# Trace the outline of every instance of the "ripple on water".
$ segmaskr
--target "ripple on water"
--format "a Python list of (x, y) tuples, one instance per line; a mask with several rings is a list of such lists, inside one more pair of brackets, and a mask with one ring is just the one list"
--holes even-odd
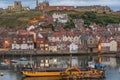
[(21, 80), (21, 75), (18, 74), (18, 73), (8, 70), (0, 70), (0, 73), (1, 71), (4, 75), (5, 76), (1, 76), (0, 79), (1, 80)]

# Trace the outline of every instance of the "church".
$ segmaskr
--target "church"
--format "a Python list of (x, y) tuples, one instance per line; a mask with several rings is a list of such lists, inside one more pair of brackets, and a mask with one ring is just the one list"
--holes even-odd
[(16, 11), (14, 12), (19, 11), (29, 11), (31, 9), (27, 6), (22, 6), (22, 5), (21, 1), (14, 1), (14, 5), (12, 6), (8, 6), (8, 10), (11, 11)]
[(42, 1), (44, 2), (40, 3), (37, 1), (39, 0), (36, 0), (36, 10), (48, 11), (57, 10), (73, 10), (74, 8), (74, 6), (53, 6), (49, 5), (49, 4), (50, 3), (45, 0)]

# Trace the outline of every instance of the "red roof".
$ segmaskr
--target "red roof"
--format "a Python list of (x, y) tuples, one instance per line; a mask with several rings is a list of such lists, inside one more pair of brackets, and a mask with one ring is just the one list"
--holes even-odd
[(75, 7), (73, 6), (45, 6), (44, 9), (52, 10), (56, 10), (56, 9), (60, 10), (67, 9), (73, 9)]

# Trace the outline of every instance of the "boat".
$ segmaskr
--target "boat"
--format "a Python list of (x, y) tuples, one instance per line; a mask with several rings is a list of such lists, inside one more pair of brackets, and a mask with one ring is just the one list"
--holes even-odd
[(6, 62), (1, 62), (0, 65), (3, 66), (9, 66), (11, 64)]
[(55, 76), (53, 77), (58, 76), (60, 76), (61, 71), (64, 71), (64, 69), (42, 69), (36, 70), (30, 69), (32, 70), (28, 69), (30, 70), (26, 69), (25, 69), (22, 71), (23, 75), (24, 75), (28, 77), (50, 77)]
[(0, 64), (0, 66), (9, 66), (10, 64), (10, 60), (8, 59), (4, 59)]
[(47, 69), (38, 71), (24, 70), (22, 72), (25, 76), (30, 77), (57, 77), (55, 76), (59, 77), (63, 77), (74, 76), (84, 78), (89, 78), (87, 77), (92, 78), (103, 78), (104, 77), (103, 73), (104, 75), (104, 70), (102, 69), (86, 69), (88, 68), (84, 69), (81, 69), (76, 66), (75, 66), (62, 70), (58, 69), (54, 70), (56, 69)]

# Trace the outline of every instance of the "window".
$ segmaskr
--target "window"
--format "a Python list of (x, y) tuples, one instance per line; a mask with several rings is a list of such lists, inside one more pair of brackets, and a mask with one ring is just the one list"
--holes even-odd
[(92, 44), (92, 40), (90, 40), (90, 44)]
[(25, 43), (25, 41), (22, 42)]
[(17, 40), (17, 38), (13, 38), (13, 40)]
[(13, 42), (16, 43), (16, 41)]
[(45, 44), (45, 47), (48, 47), (48, 44)]
[(44, 44), (40, 44), (40, 47), (44, 47)]
[(18, 1), (16, 4), (19, 5)]
[(46, 51), (48, 51), (48, 48), (45, 48)]
[(25, 38), (22, 39), (25, 40)]
[(43, 41), (40, 41), (40, 43), (43, 43)]
[(21, 38), (18, 39), (21, 40)]

